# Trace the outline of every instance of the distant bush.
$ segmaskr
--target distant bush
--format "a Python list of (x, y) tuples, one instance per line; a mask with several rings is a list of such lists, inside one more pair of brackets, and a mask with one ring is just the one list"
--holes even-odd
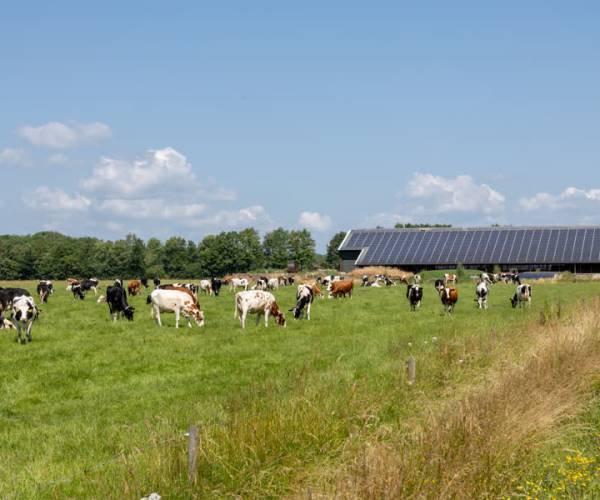
[(467, 277), (466, 276), (464, 265), (461, 261), (457, 265), (456, 272), (457, 276), (460, 281), (465, 281), (463, 280)]

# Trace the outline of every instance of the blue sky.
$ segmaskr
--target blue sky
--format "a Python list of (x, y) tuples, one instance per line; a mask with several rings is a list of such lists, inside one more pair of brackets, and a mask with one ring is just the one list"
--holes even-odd
[(98, 2), (15, 2), (4, 6), (0, 20), (0, 168), (4, 187), (0, 205), (5, 215), (0, 232), (24, 234), (52, 228), (69, 234), (119, 238), (132, 231), (144, 237), (179, 235), (199, 241), (206, 234), (252, 225), (263, 232), (277, 226), (311, 228), (321, 250), (335, 230), (406, 222), (448, 222), (456, 225), (513, 224), (600, 223), (600, 123), (599, 6), (591, 2), (472, 2), (297, 2)]

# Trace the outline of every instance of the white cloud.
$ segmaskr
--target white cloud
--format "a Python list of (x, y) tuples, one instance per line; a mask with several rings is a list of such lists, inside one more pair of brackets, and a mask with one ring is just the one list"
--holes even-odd
[(328, 215), (315, 212), (304, 211), (300, 215), (298, 222), (299, 225), (305, 228), (323, 232), (328, 230), (332, 224), (332, 220)]
[(415, 222), (413, 215), (404, 214), (383, 212), (380, 212), (366, 217), (365, 221), (365, 225), (369, 227), (376, 226), (391, 227), (398, 223), (410, 223)]
[(573, 187), (568, 187), (557, 195), (541, 192), (529, 198), (521, 198), (518, 205), (523, 209), (529, 211), (552, 211), (572, 209), (575, 210), (579, 209), (592, 208), (596, 210), (599, 208), (600, 196), (600, 189), (595, 189), (585, 190)]
[(189, 221), (187, 225), (191, 227), (212, 226), (216, 226), (237, 227), (247, 225), (261, 225), (270, 224), (271, 221), (264, 207), (260, 205), (256, 205), (235, 210), (221, 210), (205, 217), (196, 219)]
[(422, 204), (412, 210), (424, 214), (446, 214), (454, 212), (464, 212), (481, 213), (485, 215), (492, 215), (501, 213), (504, 209), (505, 197), (486, 184), (477, 184), (473, 178), (467, 175), (461, 175), (454, 178), (447, 178), (424, 173), (415, 173), (410, 181), (406, 190), (407, 196), (414, 200), (419, 200)]
[(110, 213), (112, 215), (126, 218), (143, 219), (164, 219), (197, 217), (205, 212), (208, 207), (204, 204), (196, 203), (182, 204), (174, 203), (167, 200), (151, 198), (152, 199), (111, 199), (101, 202), (97, 209), (100, 212)]
[(96, 122), (85, 124), (78, 124), (68, 125), (58, 122), (50, 122), (44, 125), (36, 126), (27, 125), (20, 127), (18, 131), (21, 136), (35, 146), (48, 148), (59, 149), (69, 148), (107, 138), (111, 136), (111, 130), (107, 125), (100, 122)]
[(83, 196), (78, 194), (71, 196), (60, 189), (53, 189), (46, 186), (40, 186), (25, 196), (24, 201), (26, 205), (35, 210), (44, 211), (87, 212), (92, 204), (92, 200)]
[(21, 149), (13, 148), (6, 148), (0, 151), (0, 165), (4, 164), (13, 166), (22, 165), (26, 163), (26, 156), (25, 152)]
[(88, 191), (117, 193), (126, 196), (138, 194), (159, 188), (185, 187), (196, 186), (197, 182), (191, 166), (184, 155), (172, 148), (168, 147), (163, 149), (149, 151), (145, 159), (131, 162), (109, 158), (102, 158), (99, 164), (95, 167), (91, 178), (83, 180), (81, 184)]

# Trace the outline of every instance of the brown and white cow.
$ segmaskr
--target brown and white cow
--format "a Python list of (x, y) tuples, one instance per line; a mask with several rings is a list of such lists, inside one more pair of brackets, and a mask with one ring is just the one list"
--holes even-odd
[(270, 292), (256, 290), (252, 291), (245, 291), (236, 293), (235, 298), (235, 305), (234, 318), (239, 319), (242, 327), (244, 329), (247, 316), (249, 313), (257, 315), (256, 324), (258, 325), (261, 316), (264, 315), (265, 321), (265, 327), (268, 327), (269, 316), (272, 315), (276, 318), (277, 324), (284, 327), (286, 326), (286, 322), (284, 314), (280, 310), (275, 298)]
[(204, 326), (204, 315), (194, 297), (188, 289), (155, 289), (148, 298), (147, 302), (152, 305), (152, 316), (155, 320), (158, 326), (162, 326), (160, 312), (171, 312), (175, 314), (176, 328), (178, 328), (180, 316), (183, 315), (187, 321), (189, 327), (191, 328), (191, 319), (193, 318), (199, 327)]
[(336, 298), (340, 296), (345, 297), (347, 293), (351, 299), (354, 285), (353, 280), (342, 280), (340, 281), (332, 281), (330, 284), (329, 298)]
[(444, 283), (447, 285), (449, 283), (457, 284), (458, 279), (456, 274), (451, 274), (445, 273), (444, 276)]

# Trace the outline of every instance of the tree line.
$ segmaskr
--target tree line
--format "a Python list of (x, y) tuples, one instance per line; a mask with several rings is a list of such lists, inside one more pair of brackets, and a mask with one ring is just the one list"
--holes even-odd
[(42, 232), (27, 236), (7, 235), (0, 236), (0, 280), (36, 279), (64, 279), (68, 277), (92, 277), (105, 278), (128, 277), (149, 277), (191, 278), (217, 276), (267, 269), (285, 269), (292, 260), (300, 270), (310, 270), (316, 267), (338, 268), (338, 256), (337, 249), (346, 232), (338, 232), (330, 241), (325, 257), (315, 252), (315, 242), (308, 230), (287, 230), (279, 228), (267, 233), (263, 239), (253, 227), (238, 231), (230, 231), (204, 237), (199, 243), (179, 237), (171, 237), (163, 243), (157, 237), (144, 241), (132, 233), (124, 239), (109, 241), (91, 237), (70, 237), (57, 232)]

